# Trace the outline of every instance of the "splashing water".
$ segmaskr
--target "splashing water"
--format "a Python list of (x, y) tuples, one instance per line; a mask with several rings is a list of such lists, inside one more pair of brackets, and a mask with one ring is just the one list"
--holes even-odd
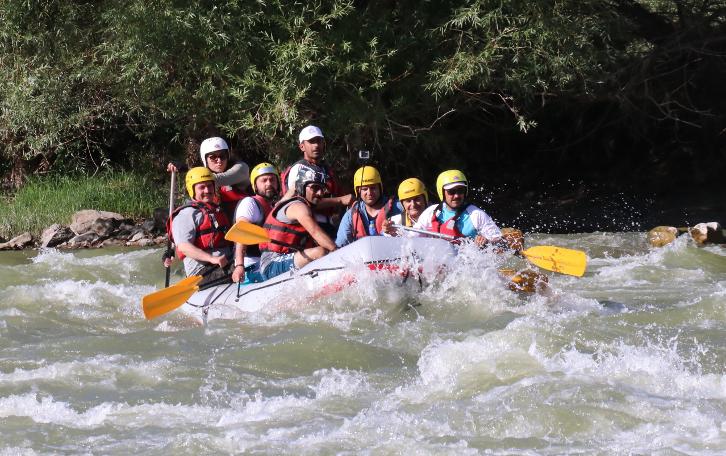
[(310, 302), (296, 301), (200, 326), (179, 310), (152, 322), (142, 319), (140, 298), (164, 285), (158, 250), (3, 252), (0, 256), (0, 422), (0, 454), (67, 453), (127, 454), (134, 452), (161, 454), (237, 453), (292, 454), (382, 453), (387, 454), (719, 454), (726, 451), (726, 360), (726, 249), (718, 246), (700, 248), (683, 238), (658, 251), (647, 248), (644, 233), (594, 233), (573, 235), (532, 235), (528, 245), (556, 245), (585, 250), (591, 259), (584, 278), (550, 274), (550, 292), (530, 296), (508, 291), (496, 269), (521, 262), (474, 249), (464, 249), (452, 271), (433, 283), (400, 285), (400, 280), (360, 281), (338, 293)]

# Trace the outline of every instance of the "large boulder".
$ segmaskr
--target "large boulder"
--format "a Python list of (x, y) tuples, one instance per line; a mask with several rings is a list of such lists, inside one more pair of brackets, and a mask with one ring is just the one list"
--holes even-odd
[(100, 222), (102, 225), (96, 225), (95, 228), (101, 230), (103, 225), (114, 224), (117, 226), (128, 219), (120, 214), (112, 212), (92, 210), (82, 210), (75, 213), (72, 217), (70, 228), (77, 236), (94, 230), (94, 225), (94, 223), (100, 220), (111, 220), (114, 222)]
[(0, 244), (0, 250), (18, 250), (30, 245), (33, 241), (32, 235), (27, 232), (15, 237), (8, 241), (4, 243)]
[(41, 236), (41, 248), (49, 248), (57, 246), (65, 242), (74, 237), (74, 234), (69, 227), (58, 224), (54, 224), (44, 230)]

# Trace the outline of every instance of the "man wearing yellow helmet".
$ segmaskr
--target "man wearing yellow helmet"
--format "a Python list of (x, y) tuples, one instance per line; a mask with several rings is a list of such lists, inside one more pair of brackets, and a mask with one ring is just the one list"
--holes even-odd
[(393, 215), (399, 214), (400, 210), (393, 199), (383, 195), (383, 191), (381, 176), (377, 169), (371, 166), (363, 166), (356, 171), (353, 180), (354, 191), (358, 199), (349, 210), (345, 213), (338, 229), (336, 244), (339, 248), (365, 236), (376, 235), (382, 235), (385, 228), (386, 219)]
[(185, 272), (187, 276), (197, 275), (210, 267), (220, 267), (215, 271), (205, 275), (204, 283), (226, 274), (223, 270), (232, 256), (232, 244), (224, 238), (225, 233), (231, 226), (226, 215), (216, 203), (217, 199), (214, 174), (205, 167), (196, 167), (188, 171), (185, 181), (187, 191), (191, 199), (190, 203), (176, 209), (169, 219), (167, 230), (176, 246), (177, 256), (184, 261)]
[[(235, 213), (235, 221), (241, 220), (261, 226), (279, 198), (280, 184), (280, 178), (276, 168), (270, 163), (264, 162), (255, 166), (250, 175), (251, 184), (255, 195), (246, 197), (238, 203)], [(237, 282), (243, 281), (250, 282), (259, 282), (263, 280), (259, 270), (260, 251), (257, 245), (246, 246), (238, 243), (235, 246), (234, 268), (232, 274), (232, 281)]]
[(428, 196), (426, 188), (423, 182), (417, 178), (409, 178), (401, 182), (398, 188), (398, 198), (403, 208), (403, 213), (390, 217), (389, 222), (384, 224), (384, 230), (387, 234), (398, 235), (397, 229), (391, 225), (400, 225), (408, 227), (412, 227), (417, 222), (419, 217), (428, 205)]
[(478, 245), (482, 246), (490, 242), (495, 242), (500, 240), (503, 235), (495, 223), (487, 213), (481, 209), (466, 201), (468, 189), (468, 181), (464, 173), (458, 170), (446, 170), (439, 175), (436, 182), (436, 189), (441, 203), (430, 206), (421, 214), (414, 228), (425, 230), (458, 237), (473, 238)]

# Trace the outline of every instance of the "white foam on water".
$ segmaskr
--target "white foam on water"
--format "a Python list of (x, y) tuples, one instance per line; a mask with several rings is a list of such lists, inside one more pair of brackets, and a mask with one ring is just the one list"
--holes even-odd
[(76, 429), (83, 429), (94, 428), (102, 424), (111, 415), (121, 409), (120, 404), (103, 403), (93, 407), (84, 412), (79, 412), (73, 409), (68, 403), (54, 400), (49, 396), (40, 396), (34, 392), (20, 395), (14, 395), (0, 398), (0, 417), (26, 417), (37, 423), (53, 423)]
[(92, 382), (96, 385), (103, 385), (107, 388), (114, 389), (119, 376), (134, 376), (136, 382), (147, 386), (156, 384), (166, 381), (169, 374), (176, 366), (171, 360), (161, 359), (150, 361), (139, 361), (123, 355), (99, 355), (90, 358), (67, 362), (56, 362), (49, 364), (43, 364), (47, 361), (38, 361), (44, 365), (31, 369), (17, 368), (7, 373), (0, 372), (0, 384), (15, 385), (26, 383), (51, 382), (71, 387), (85, 383)]
[(620, 342), (610, 346), (604, 344), (596, 353), (583, 353), (573, 348), (564, 349), (553, 357), (549, 357), (532, 348), (529, 352), (551, 372), (560, 372), (580, 377), (587, 377), (596, 382), (603, 381), (612, 384), (616, 383), (643, 394), (667, 397), (689, 401), (695, 399), (726, 399), (726, 374), (702, 373), (697, 361), (699, 347), (697, 345), (689, 358), (684, 359), (678, 350), (678, 340), (672, 340), (667, 344), (651, 343), (641, 346), (634, 346)]

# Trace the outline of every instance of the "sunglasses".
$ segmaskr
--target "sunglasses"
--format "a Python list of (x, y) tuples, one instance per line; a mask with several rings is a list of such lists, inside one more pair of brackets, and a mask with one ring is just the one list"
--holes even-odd
[(309, 184), (307, 188), (308, 188), (314, 193), (323, 192), (325, 189), (326, 188), (322, 186), (317, 184)]
[(451, 195), (465, 195), (467, 190), (466, 187), (460, 186), (449, 189), (445, 189), (446, 194)]
[(228, 155), (227, 153), (223, 153), (221, 154), (209, 154), (205, 157), (210, 160), (217, 161), (227, 160), (228, 159)]

